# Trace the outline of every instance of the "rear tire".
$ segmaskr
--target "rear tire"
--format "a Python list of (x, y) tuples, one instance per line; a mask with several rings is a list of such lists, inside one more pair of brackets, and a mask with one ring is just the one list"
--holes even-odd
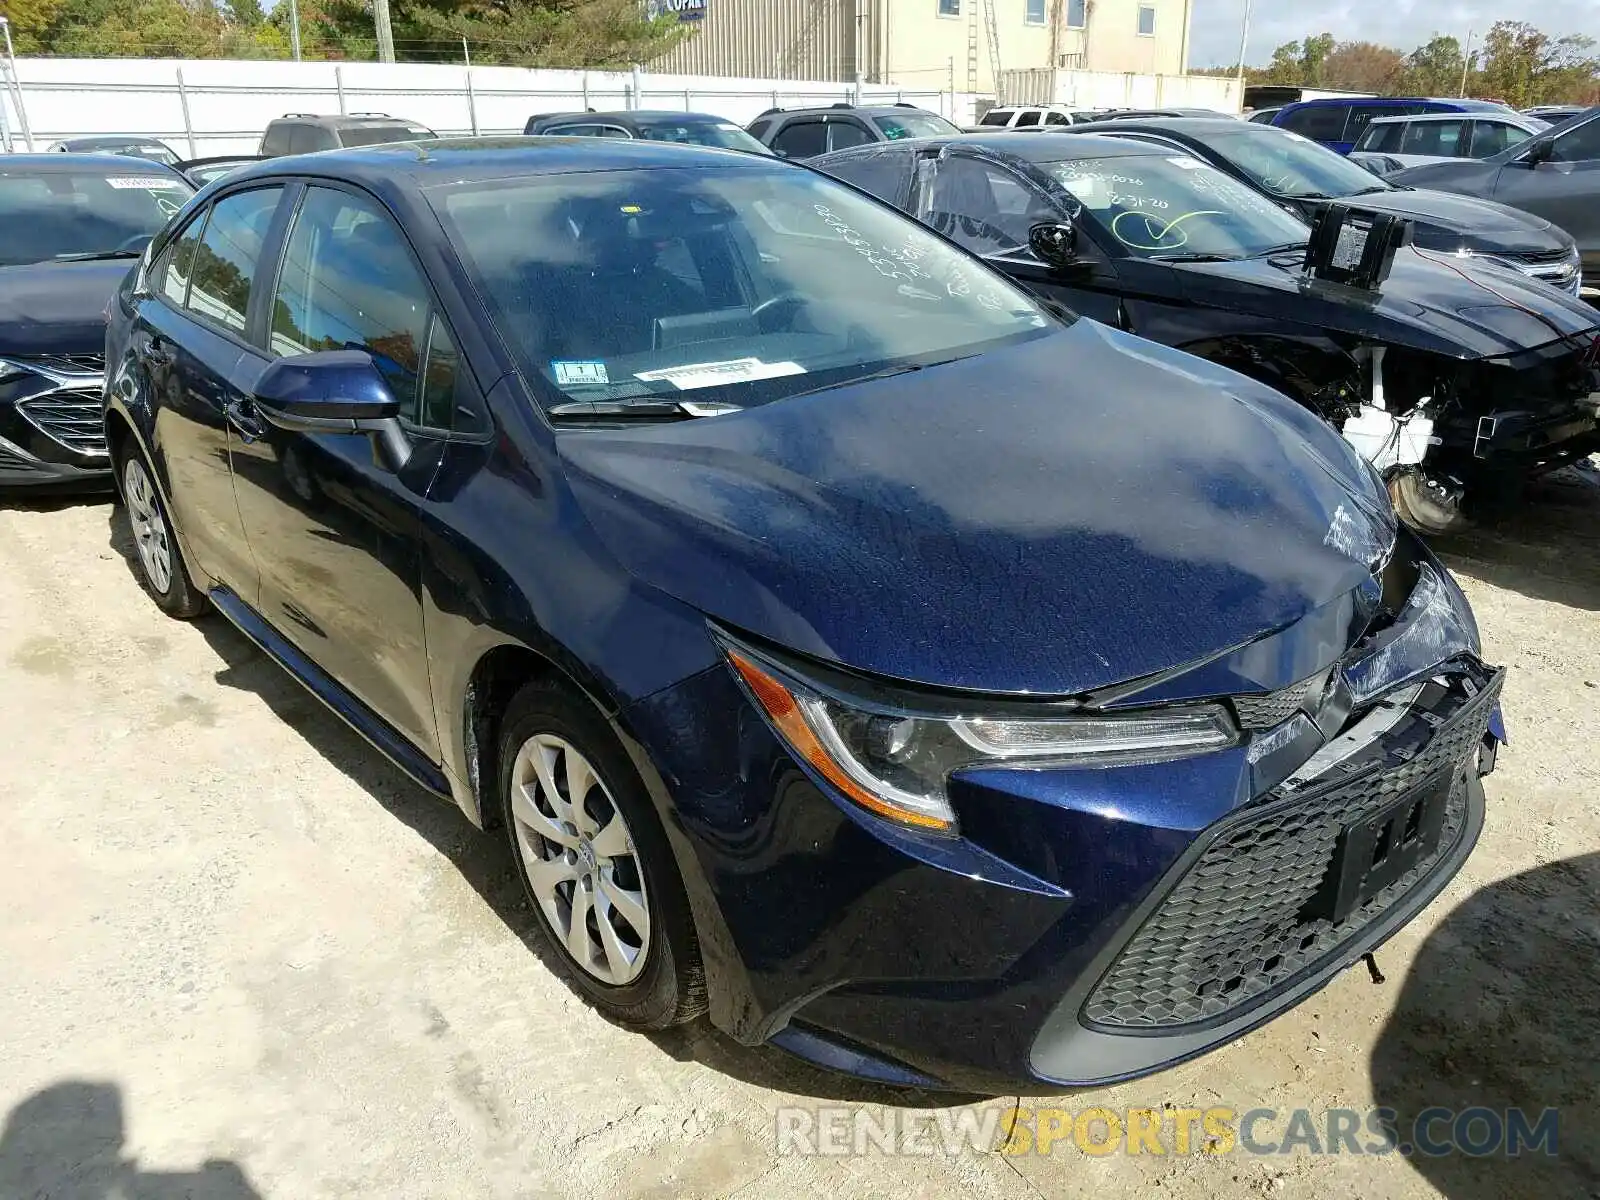
[(177, 537), (153, 473), (142, 453), (129, 443), (118, 454), (116, 469), (120, 495), (127, 512), (134, 539), (137, 563), (135, 571), (144, 589), (162, 611), (177, 619), (191, 619), (206, 611), (209, 602), (191, 579), (184, 564)]
[(661, 1029), (687, 1022), (705, 1010), (703, 969), (682, 878), (647, 790), (609, 725), (591, 705), (551, 680), (526, 685), (509, 704), (501, 725), (498, 784), (505, 824), (519, 876), (532, 907), (548, 964), (610, 1019), (638, 1029)]

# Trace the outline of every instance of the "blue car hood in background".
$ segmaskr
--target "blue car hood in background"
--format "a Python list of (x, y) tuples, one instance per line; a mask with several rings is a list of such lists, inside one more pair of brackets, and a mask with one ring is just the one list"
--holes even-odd
[(1392, 514), (1364, 468), (1335, 433), (1289, 401), (1231, 372), (1085, 320), (1069, 329), (957, 363), (764, 405), (731, 415), (628, 429), (563, 431), (558, 438), (575, 498), (607, 547), (636, 577), (728, 624), (795, 650), (876, 674), (938, 687), (1067, 696), (1205, 659), (1299, 620), (1370, 580), (1372, 563), (1392, 541)]
[(134, 264), (130, 258), (79, 262), (51, 262), (0, 267), (0, 355), (99, 354), (104, 350), (106, 321), (105, 312), (113, 295)]

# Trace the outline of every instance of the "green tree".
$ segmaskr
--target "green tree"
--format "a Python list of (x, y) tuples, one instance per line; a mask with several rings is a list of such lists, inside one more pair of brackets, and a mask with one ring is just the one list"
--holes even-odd
[(1299, 61), (1302, 82), (1308, 85), (1321, 85), (1324, 81), (1325, 65), (1329, 55), (1335, 50), (1336, 40), (1331, 33), (1324, 32), (1304, 39), (1301, 44)]
[(1405, 71), (1401, 84), (1402, 90), (1425, 96), (1454, 96), (1461, 87), (1464, 61), (1461, 43), (1455, 37), (1435, 35), (1430, 41), (1413, 51), (1405, 60)]
[(651, 20), (637, 0), (469, 0), (447, 8), (419, 2), (406, 9), (406, 17), (422, 31), (453, 42), (465, 37), (472, 46), (475, 59), (516, 65), (556, 67), (620, 67), (636, 62), (647, 62), (671, 49), (684, 35), (684, 27), (673, 17)]

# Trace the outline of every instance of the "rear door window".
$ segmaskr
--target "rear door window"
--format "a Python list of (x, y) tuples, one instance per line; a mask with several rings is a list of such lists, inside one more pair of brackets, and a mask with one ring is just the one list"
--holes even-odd
[(1053, 111), (1045, 113), (1045, 119), (1044, 123), (1048, 125), (1068, 125), (1072, 124), (1071, 118), (1064, 114)]
[(334, 142), (332, 135), (316, 126), (304, 123), (296, 123), (289, 128), (289, 154), (311, 153), (333, 148)]
[(1033, 109), (1028, 109), (1020, 112), (1015, 123), (1017, 127), (1030, 126), (1034, 126), (1039, 124), (1041, 114), (1039, 110)]
[(1408, 123), (1400, 148), (1402, 154), (1450, 158), (1464, 157), (1469, 141), (1469, 121), (1465, 118), (1452, 120), (1420, 120)]
[(911, 151), (901, 149), (887, 150), (850, 156), (834, 161), (826, 161), (817, 165), (827, 173), (896, 206), (902, 205), (912, 175), (914, 159)]
[(1309, 106), (1291, 111), (1279, 122), (1280, 126), (1315, 141), (1324, 142), (1342, 141), (1348, 110), (1342, 106)]
[(822, 120), (803, 120), (789, 123), (781, 129), (771, 143), (773, 150), (781, 156), (791, 158), (807, 158), (822, 154), (828, 149), (828, 129)]
[(1396, 121), (1384, 121), (1369, 124), (1355, 148), (1362, 151), (1382, 153), (1398, 153), (1407, 123)]
[(225, 197), (215, 204), (195, 254), (185, 308), (194, 316), (240, 335), (247, 327), (248, 304), (266, 235), (283, 191), (282, 187), (258, 188)]

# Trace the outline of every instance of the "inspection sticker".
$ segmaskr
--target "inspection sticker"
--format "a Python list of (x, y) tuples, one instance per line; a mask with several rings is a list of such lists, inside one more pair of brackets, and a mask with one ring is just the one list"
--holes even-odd
[(1192, 157), (1186, 156), (1180, 156), (1178, 157), (1170, 157), (1167, 161), (1181, 169), (1188, 170), (1195, 170), (1200, 168), (1204, 165), (1198, 160)]
[(127, 189), (159, 190), (174, 189), (182, 189), (187, 186), (180, 180), (175, 178), (129, 176), (109, 176), (107, 182), (111, 188), (120, 190)]
[(557, 386), (564, 387), (595, 385), (606, 385), (610, 383), (606, 364), (601, 361), (552, 361), (551, 366)]
[(646, 382), (668, 381), (680, 390), (688, 390), (805, 373), (805, 369), (794, 361), (769, 363), (753, 357), (739, 359), (684, 365), (637, 373), (634, 378)]

